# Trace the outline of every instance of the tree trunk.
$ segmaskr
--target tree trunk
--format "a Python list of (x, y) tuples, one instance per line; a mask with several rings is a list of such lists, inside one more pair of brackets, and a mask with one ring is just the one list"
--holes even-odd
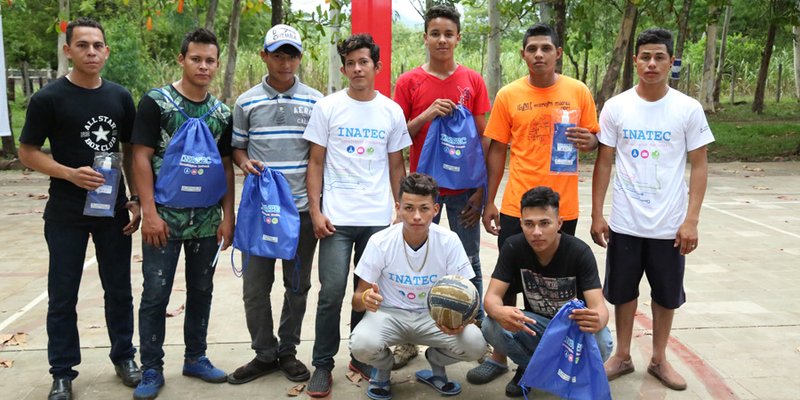
[[(69, 70), (69, 63), (67, 58), (63, 51), (63, 48), (66, 43), (66, 33), (59, 31), (57, 42), (57, 50), (56, 48), (58, 62), (57, 71), (57, 76), (59, 77), (67, 74)], [(69, 8), (70, 10), (69, 0), (59, 0), (59, 12), (58, 16), (60, 20), (69, 21)]]
[(699, 99), (704, 111), (713, 113), (715, 112), (713, 96), (715, 77), (715, 66), (716, 46), (718, 22), (718, 8), (714, 5), (708, 6), (709, 18), (706, 29), (706, 39), (705, 54), (701, 82), (701, 87)]
[(205, 19), (204, 28), (214, 32), (214, 26), (217, 8), (218, 4), (218, 0), (209, 0), (209, 4)]
[(769, 26), (767, 36), (757, 80), (757, 84), (754, 99), (752, 106), (752, 112), (762, 115), (764, 107), (764, 100), (768, 70), (771, 59), (775, 38), (777, 31), (777, 23), (775, 18), (770, 18)]
[(500, 44), (501, 40), (500, 23), (500, 14), (498, 6), (498, 0), (488, 0), (489, 19), (490, 31), (488, 39), (488, 47), (487, 51), (488, 55), (487, 82), (487, 88), (490, 99), (494, 99), (501, 86), (502, 80), (502, 67), (500, 61)]
[(272, 26), (274, 26), (282, 23), (283, 19), (283, 0), (271, 0), (272, 9), (271, 22)]
[(329, 44), (328, 61), (328, 75), (327, 94), (331, 94), (339, 90), (343, 87), (342, 78), (339, 69), (341, 62), (337, 49), (336, 44), (339, 40), (341, 26), (339, 22), (339, 17), (342, 5), (338, 0), (332, 0), (330, 4), (330, 20), (334, 22), (329, 26), (331, 37), (331, 44)]
[[(684, 0), (684, 1), (679, 18), (679, 30), (674, 55), (676, 59), (681, 59), (683, 53), (686, 37), (688, 33), (688, 29), (689, 11), (693, 0)], [(679, 79), (672, 80), (671, 78), (670, 83), (671, 87), (676, 88), (678, 87)]]
[(610, 98), (614, 93), (619, 76), (621, 66), (631, 33), (635, 29), (634, 21), (638, 12), (637, 6), (629, 0), (627, 0), (620, 28), (612, 52), (611, 59), (596, 100), (598, 110), (601, 110), (606, 100)]
[[(634, 63), (633, 59), (635, 44), (635, 28), (630, 31), (629, 41), (626, 50), (625, 60), (623, 68), (622, 84), (621, 91), (624, 91), (633, 87)], [(638, 20), (638, 13), (634, 16), (633, 25), (635, 27)]]
[[(553, 6), (554, 26), (558, 37), (561, 42), (560, 45), (563, 48), (567, 48), (566, 21), (566, 0), (553, 0)], [(557, 60), (556, 68), (556, 72), (561, 73), (564, 71), (563, 64), (563, 56)]]
[(795, 88), (795, 92), (796, 100), (800, 103), (800, 26), (793, 26), (794, 46), (794, 70)]
[(720, 96), (722, 79), (726, 53), (727, 36), (732, 10), (732, 6), (726, 6), (725, 17), (723, 25), (719, 59), (717, 63), (717, 68), (713, 94), (714, 107), (719, 107), (720, 103)]
[(232, 0), (232, 7), (229, 34), (229, 42), (227, 48), (227, 62), (224, 75), (224, 84), (221, 98), (219, 99), (223, 102), (227, 103), (232, 96), (232, 89), (235, 71), (240, 23), (240, 19), (242, 10), (241, 4), (241, 0)]

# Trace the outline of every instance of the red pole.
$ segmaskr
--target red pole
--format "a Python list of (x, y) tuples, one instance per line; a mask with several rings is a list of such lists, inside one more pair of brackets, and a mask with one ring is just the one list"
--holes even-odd
[(392, 4), (391, 0), (352, 0), (351, 9), (352, 33), (368, 33), (372, 35), (375, 41), (380, 47), (380, 60), (382, 64), (382, 70), (376, 77), (375, 88), (387, 97), (391, 97), (391, 68), (392, 60), (391, 51), (392, 29)]

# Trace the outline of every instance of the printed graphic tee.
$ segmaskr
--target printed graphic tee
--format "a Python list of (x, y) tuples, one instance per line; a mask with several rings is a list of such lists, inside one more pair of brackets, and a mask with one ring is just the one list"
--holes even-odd
[(577, 110), (579, 114), (579, 126), (596, 133), (599, 129), (594, 101), (588, 89), (582, 82), (560, 74), (555, 84), (546, 88), (538, 88), (531, 85), (526, 76), (507, 85), (498, 92), (484, 135), (499, 142), (511, 145), (508, 182), (504, 192), (500, 211), (504, 214), (517, 218), (521, 217), (520, 202), (523, 193), (536, 186), (548, 186), (560, 194), (560, 216), (567, 220), (577, 219), (579, 215), (578, 198), (578, 175), (550, 173), (551, 152), (554, 129), (554, 117), (556, 109)]
[[(68, 167), (75, 168), (93, 165), (95, 152), (120, 152), (120, 142), (129, 143), (136, 111), (131, 94), (122, 86), (104, 79), (100, 87), (95, 89), (86, 89), (73, 84), (64, 76), (47, 85), (32, 96), (30, 100), (20, 142), (34, 146), (42, 146), (48, 139), (52, 155), (55, 161)], [(66, 180), (51, 177), (48, 201), (44, 213), (44, 220), (59, 222), (86, 222), (96, 218), (83, 216), (83, 209), (87, 191)], [(120, 188), (115, 209), (119, 211), (125, 207), (126, 198), (124, 176), (120, 182)]]
[(651, 102), (641, 99), (633, 88), (607, 101), (601, 114), (601, 131), (598, 139), (602, 144), (616, 148), (616, 165), (613, 184), (612, 207), (609, 223), (610, 228), (616, 232), (639, 237), (658, 239), (673, 239), (686, 216), (688, 201), (688, 187), (685, 181), (687, 153), (715, 141), (699, 101), (671, 88), (659, 101)]
[(376, 233), (370, 238), (355, 272), (361, 279), (371, 283), (377, 283), (384, 300), (381, 307), (386, 307), (417, 311), (427, 311), (427, 293), (439, 278), (448, 275), (458, 275), (470, 279), (475, 276), (474, 272), (461, 242), (456, 234), (436, 224), (431, 224), (428, 239), (419, 249), (414, 250), (404, 241), (402, 233), (403, 224), (399, 223)]
[(506, 240), (500, 252), (495, 270), (491, 277), (509, 284), (509, 292), (513, 294), (524, 292), (525, 310), (547, 317), (552, 318), (565, 303), (574, 298), (585, 301), (583, 293), (588, 290), (601, 288), (595, 257), (588, 245), (579, 239), (562, 233), (558, 249), (549, 264), (542, 266), (522, 232)]
[(391, 221), (394, 202), (390, 184), (388, 154), (400, 151), (412, 144), (402, 111), (394, 101), (377, 92), (373, 100), (364, 102), (353, 99), (347, 94), (347, 88), (317, 101), (302, 138), (326, 148), (326, 153), (323, 171), (322, 211), (334, 225), (347, 226), (377, 226), (388, 225)]

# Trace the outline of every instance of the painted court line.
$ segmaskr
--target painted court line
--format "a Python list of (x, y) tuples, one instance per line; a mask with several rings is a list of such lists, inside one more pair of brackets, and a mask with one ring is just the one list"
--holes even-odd
[(800, 234), (793, 233), (750, 219), (736, 214), (731, 212), (720, 209), (716, 207), (705, 204), (703, 204), (703, 207), (711, 209), (718, 212), (753, 224), (779, 233), (800, 239)]
[[(703, 384), (709, 394), (715, 399), (736, 399), (738, 398), (725, 381), (716, 371), (694, 352), (678, 340), (670, 335), (668, 344), (668, 348), (679, 357), (684, 364), (690, 367), (694, 374)], [(636, 323), (648, 330), (652, 331), (652, 320), (644, 314), (637, 312), (635, 319)]]
[[(26, 305), (20, 309), (0, 324), (0, 333), (8, 326), (14, 322), (36, 306), (43, 300), (48, 297), (46, 288), (41, 294), (31, 301)], [(85, 262), (83, 266), (83, 270), (85, 270), (92, 265), (96, 263), (96, 257), (93, 257)]]

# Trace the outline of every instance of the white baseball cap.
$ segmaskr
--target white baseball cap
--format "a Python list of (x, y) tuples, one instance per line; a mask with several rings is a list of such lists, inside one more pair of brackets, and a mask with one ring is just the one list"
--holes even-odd
[(284, 24), (279, 24), (272, 27), (265, 36), (264, 45), (265, 50), (269, 52), (273, 52), (283, 45), (290, 45), (296, 48), (302, 53), (303, 49), (300, 35), (296, 29)]

